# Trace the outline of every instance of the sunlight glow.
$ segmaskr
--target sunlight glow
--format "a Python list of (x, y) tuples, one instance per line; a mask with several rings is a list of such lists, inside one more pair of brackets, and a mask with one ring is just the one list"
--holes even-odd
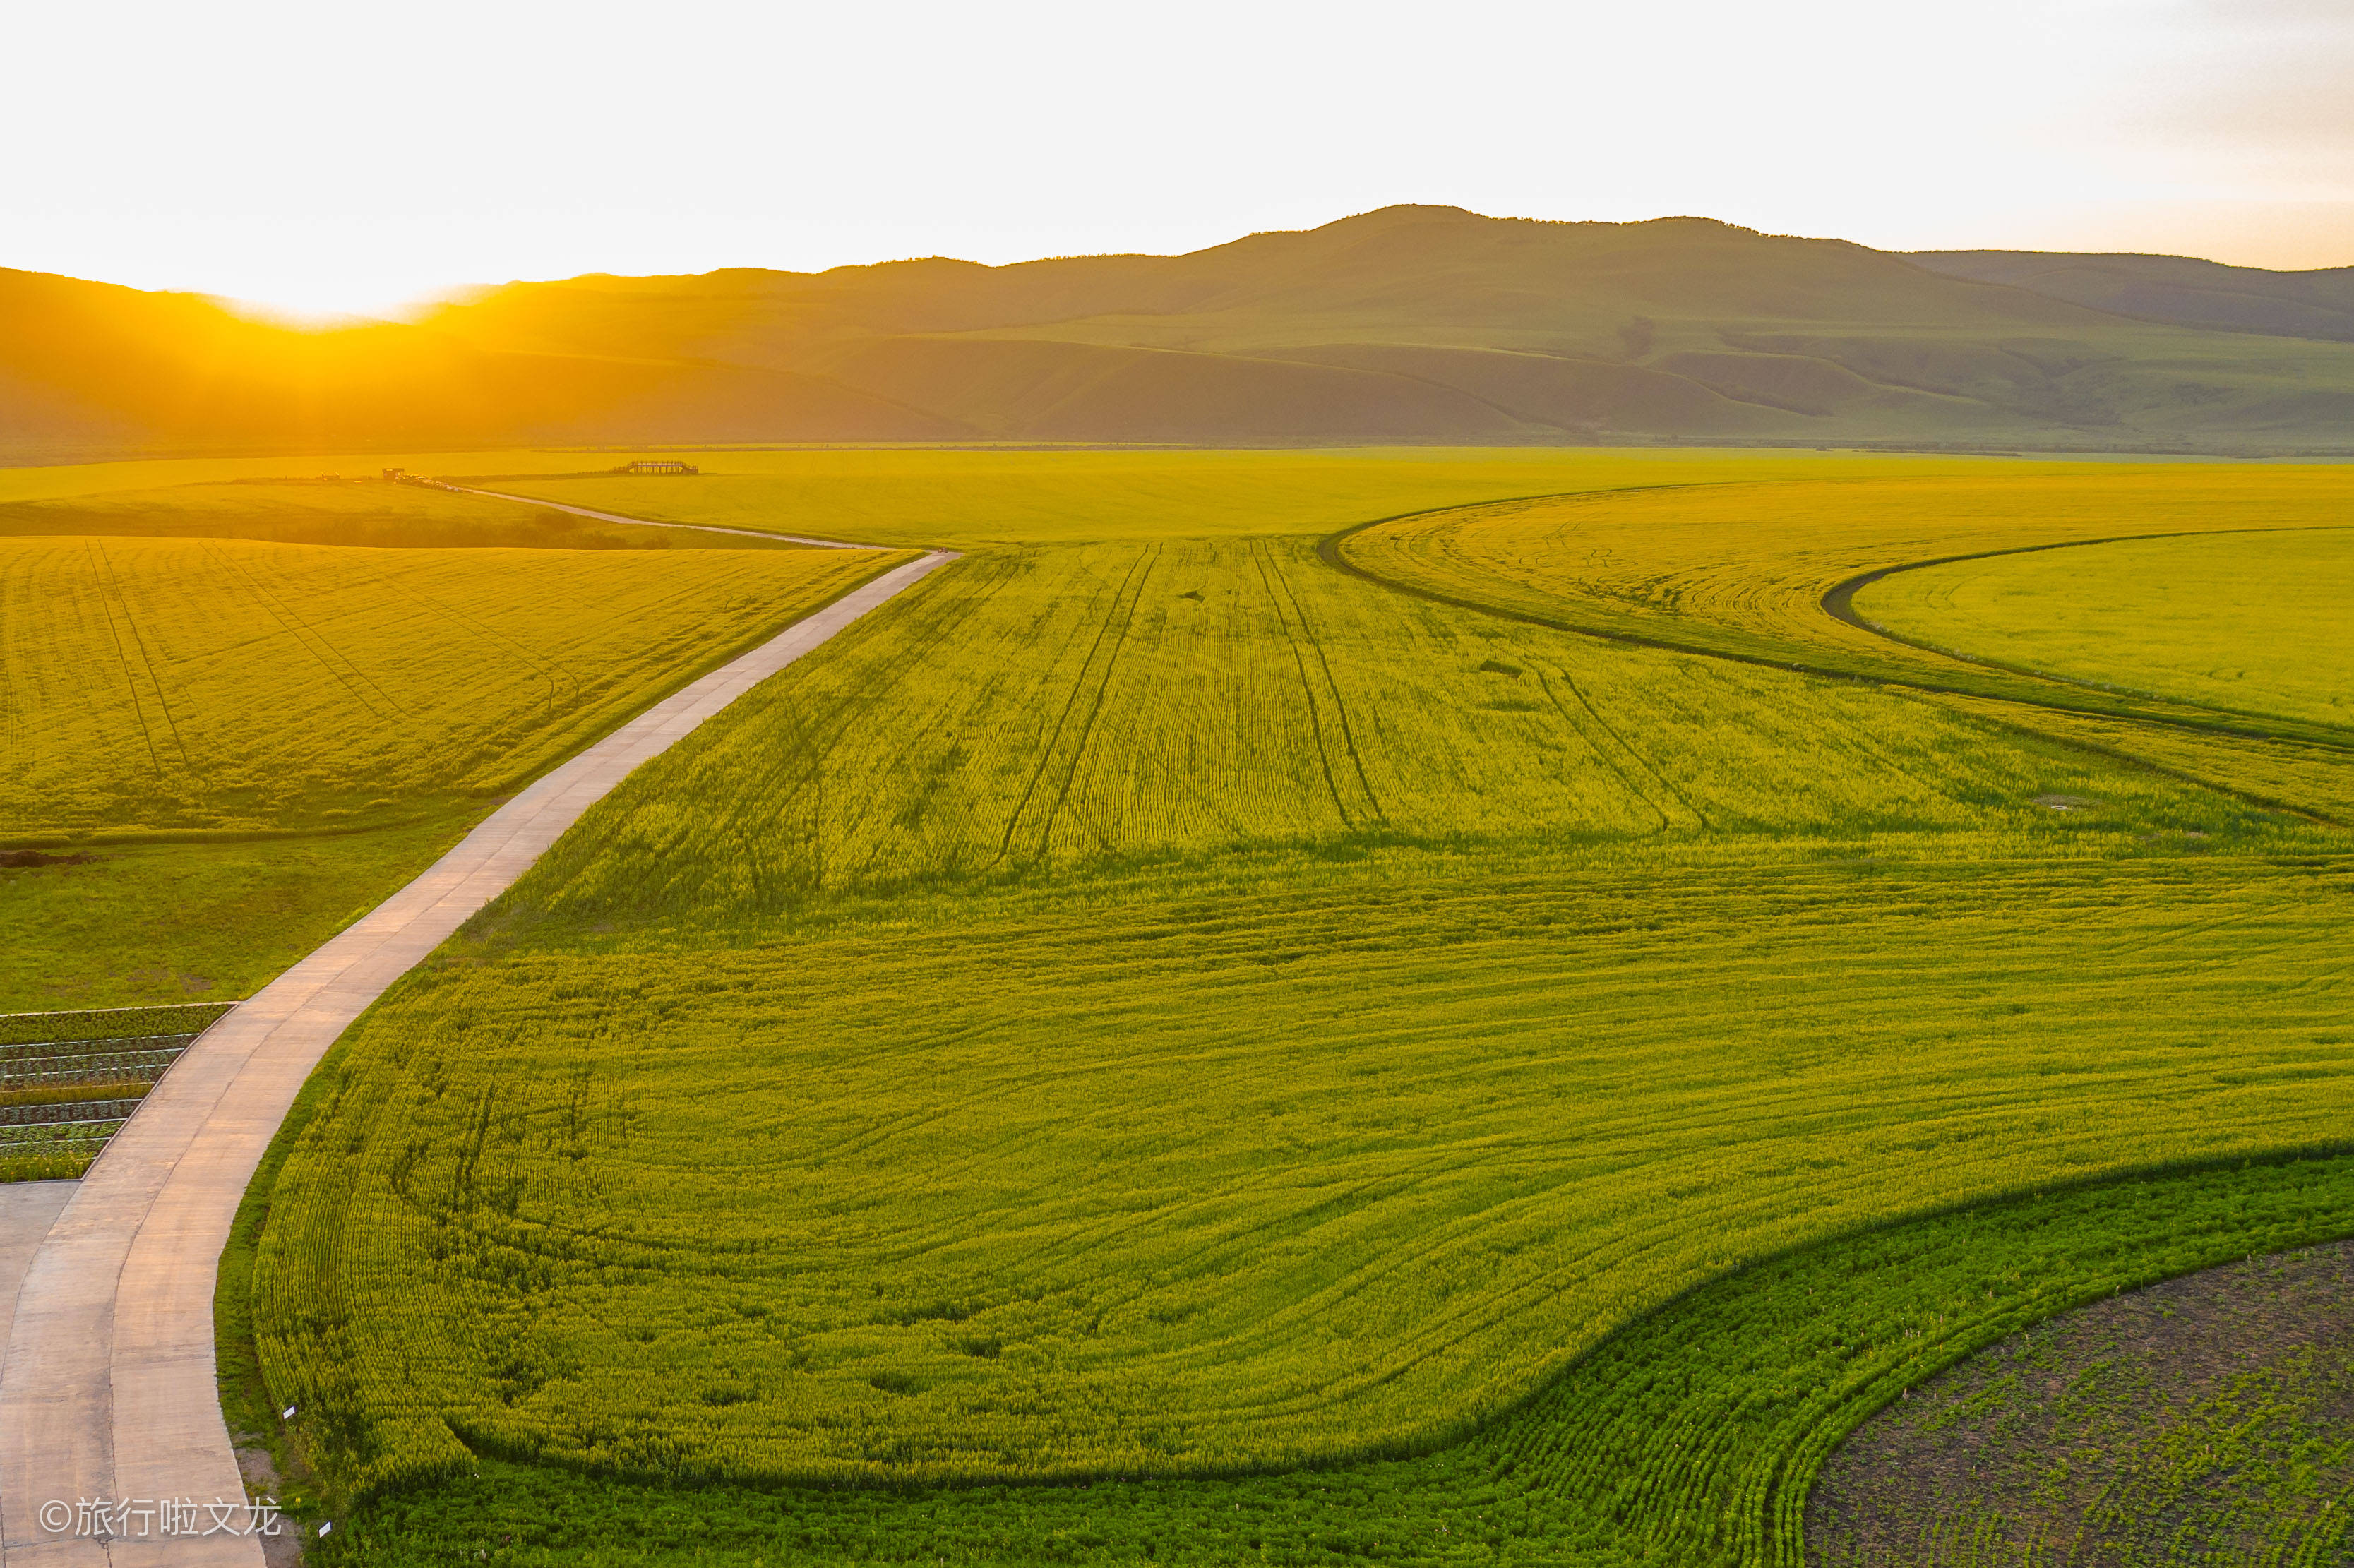
[[(1986, 0), (1974, 9), (1818, 0), (1766, 10), (1728, 0), (1664, 7), (1473, 0), (1445, 14), (1386, 0), (1339, 14), (1306, 0), (1208, 0), (1184, 16), (1040, 0), (982, 12), (930, 0), (880, 10), (682, 0), (666, 24), (695, 45), (693, 69), (650, 69), (626, 47), (642, 16), (610, 0), (586, 0), (552, 31), (540, 7), (422, 0), (402, 9), (235, 0), (227, 16), (135, 0), (136, 29), (108, 7), (32, 7), (11, 39), (19, 57), (54, 62), (0, 94), (0, 137), (25, 150), (0, 200), (0, 265), (260, 301), (281, 312), (385, 315), (456, 283), (762, 266), (801, 270), (930, 254), (1000, 262), (1058, 254), (1186, 250), (1407, 201), (1560, 220), (1701, 214), (1774, 232), (1841, 237), (1884, 249), (2135, 249), (2287, 268), (2354, 263), (2354, 121), (2339, 86), (2354, 68), (2354, 7), (2297, 0)], [(468, 38), (426, 69), (363, 68), (393, 35)], [(91, 101), (139, 110), (90, 116)]]

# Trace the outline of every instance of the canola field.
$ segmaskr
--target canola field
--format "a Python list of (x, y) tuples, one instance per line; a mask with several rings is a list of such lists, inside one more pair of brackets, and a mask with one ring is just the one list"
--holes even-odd
[(2346, 635), (2347, 607), (2354, 601), (2354, 522), (2331, 528), (2273, 533), (2258, 542), (2211, 536), (2138, 540), (1988, 557), (1891, 575), (1855, 594), (1857, 613), (1911, 641), (2088, 685), (2131, 691), (2255, 717), (2303, 721), (2354, 735), (2354, 639)]
[(365, 824), (413, 816), (418, 805), (487, 798), (512, 788), (679, 683), (902, 557), (888, 553), (777, 550), (676, 552), (353, 549), (207, 539), (41, 536), (0, 540), (0, 819), (12, 843), (197, 830), (229, 832)]
[(53, 535), (232, 538), (281, 543), (385, 547), (637, 548), (770, 548), (756, 539), (668, 528), (602, 524), (554, 510), (418, 484), (321, 474), (308, 478), (251, 478), (0, 503), (0, 536)]
[[(1593, 632), (1739, 658), (2097, 715), (2150, 718), (2211, 731), (2251, 730), (2205, 705), (2212, 691), (2167, 699), (2120, 678), (2113, 687), (2045, 679), (1903, 644), (1826, 612), (1825, 599), (1864, 575), (1935, 559), (2136, 535), (2206, 533), (2212, 552), (2238, 551), (2247, 572), (2278, 542), (2224, 536), (2340, 524), (2354, 496), (2354, 473), (2341, 466), (2268, 469), (2259, 476), (2197, 465), (2147, 467), (1995, 465), (1967, 478), (1849, 475), (1816, 482), (1652, 485), (1585, 496), (1557, 496), (1406, 517), (1354, 531), (1330, 549), (1335, 562), (1427, 594)], [(2328, 725), (2285, 714), (2252, 727), (2260, 736), (2343, 742)], [(1903, 573), (1858, 590), (1868, 606), (1902, 588)], [(2035, 568), (2065, 582), (2073, 552)], [(2228, 642), (2236, 633), (2219, 622), (2212, 634)]]
[(1156, 537), (1213, 538), (1318, 535), (1404, 514), (1509, 501), (1665, 485), (1704, 486), (1782, 480), (2051, 472), (2052, 465), (2015, 461), (1873, 454), (1721, 450), (1376, 448), (1302, 451), (1140, 450), (736, 450), (683, 454), (704, 468), (702, 476), (676, 481), (545, 471), (548, 462), (445, 458), (426, 471), (480, 480), (490, 490), (665, 521), (766, 529), (913, 547), (1050, 547)]
[[(1828, 459), (1819, 488), (1720, 458), (1684, 464), (1690, 487), (1532, 505), (1523, 517), (1647, 507), (1579, 577), (1516, 535), (1497, 506), (1355, 531), (1118, 505), (999, 545), (1002, 508), (970, 524), (969, 557), (770, 683), (632, 779), (341, 1043), (274, 1150), (223, 1275), (224, 1321), (250, 1319), (255, 1412), (293, 1404), (353, 1561), (963, 1560), (1798, 1562), (1807, 1481), (1845, 1428), (1913, 1379), (2041, 1313), (2179, 1268), (2354, 1230), (2342, 1163), (2247, 1164), (2344, 1147), (2354, 1002), (2334, 958), (2354, 903), (2354, 857), (2325, 810), (2256, 798), (2235, 758), (2320, 800), (2346, 772), (2321, 726), (2147, 726), (2197, 752), (2176, 766), (2107, 741), (2147, 711), (2022, 723), (2034, 677), (1993, 695), (1904, 681), (1935, 657), (1824, 616), (1822, 593), (1857, 572), (2064, 532), (2124, 534), (2165, 495), (2213, 492), (2225, 527), (2332, 505), (2327, 473), (2041, 468), (2067, 516), (2029, 524), (2011, 467), (1903, 481)], [(683, 520), (726, 521), (731, 481), (663, 492)]]

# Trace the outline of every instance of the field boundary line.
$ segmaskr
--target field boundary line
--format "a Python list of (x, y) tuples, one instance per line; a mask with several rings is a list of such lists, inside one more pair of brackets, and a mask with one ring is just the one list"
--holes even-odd
[[(2169, 715), (2041, 700), (2019, 694), (1986, 691), (1892, 673), (1875, 673), (1808, 662), (1802, 645), (1788, 645), (1796, 659), (1745, 652), (1627, 630), (1596, 627), (1453, 594), (1385, 576), (1347, 558), (1340, 545), (1352, 535), (1388, 524), (1474, 508), (1467, 506), (1439, 508), (1369, 520), (1324, 536), (1316, 546), (1319, 556), (1335, 569), (1410, 597), (1596, 640), (1832, 679), (1956, 696), (2003, 702), (2098, 719), (2162, 726), (2199, 733), (2354, 751), (2354, 739), (2333, 736), (2282, 733), (2220, 721), (2240, 715), (2171, 699), (2155, 699), (2219, 715), (2215, 723), (2188, 714)], [(2142, 537), (2210, 537), (2221, 535), (2307, 532), (2354, 524), (2324, 524), (2279, 529), (2220, 530), (2055, 543), (2026, 549), (2061, 548)], [(2073, 685), (2061, 678), (1970, 660), (1925, 643), (1904, 645), (2029, 679)], [(1892, 572), (1974, 557), (1956, 556), (1879, 569)], [(1887, 637), (1868, 625), (1860, 629)]]
[[(1936, 567), (2021, 555), (2130, 542), (2309, 532), (2345, 532), (2354, 525), (2324, 524), (2274, 528), (2216, 530), (2183, 530), (2081, 539), (1983, 551), (1898, 564), (1860, 573), (1831, 586), (1820, 598), (1819, 606), (1830, 618), (1894, 643), (2004, 673), (2097, 691), (2117, 692), (2114, 686), (1968, 653), (1904, 635), (1863, 616), (1852, 604), (1855, 593), (1887, 577)], [(2169, 697), (2163, 694), (2128, 689), (2130, 694), (2154, 701), (2182, 704), (2228, 717), (2262, 721), (2282, 716)], [(2342, 746), (2347, 743), (2317, 736), (2305, 743)]]
[[(1441, 507), (1369, 520), (1327, 535), (1317, 543), (1318, 557), (1338, 571), (1415, 599), (1602, 641), (1931, 695), (1967, 699), (2128, 726), (2146, 725), (2195, 734), (2354, 753), (2354, 739), (2279, 733), (2221, 721), (2041, 699), (2020, 693), (1989, 691), (1895, 673), (1845, 670), (1800, 659), (1784, 659), (1592, 626), (1448, 593), (1380, 574), (1348, 558), (1340, 546), (1352, 535), (1383, 525), (1473, 507)], [(2315, 809), (2261, 795), (2127, 753), (2042, 730), (1995, 715), (1981, 715), (1991, 722), (2031, 733), (2043, 740), (2131, 762), (2155, 773), (2191, 782), (2264, 808), (2337, 828), (2350, 825)], [(2308, 528), (2210, 531), (2179, 536), (2212, 536), (2218, 533), (2310, 532)], [(2063, 541), (2039, 549), (2119, 540)], [(2045, 680), (1997, 666), (1985, 666), (2023, 679)]]
[(689, 530), (782, 541), (820, 548), (844, 549), (904, 548), (715, 524), (699, 524), (643, 519), (526, 495), (480, 489), (437, 480), (436, 487), (458, 493), (531, 504), (600, 521), (633, 525)]
[[(228, 1014), (165, 1075), (79, 1183), (27, 1269), (0, 1368), (0, 1561), (100, 1566), (123, 1561), (107, 1543), (46, 1529), (43, 1505), (88, 1498), (189, 1498), (241, 1503), (246, 1494), (219, 1401), (212, 1307), (219, 1257), (253, 1172), (312, 1069), (354, 1018), (531, 866), (580, 816), (622, 781), (763, 682), (960, 556), (937, 549), (868, 580), (642, 711), (535, 780), (424, 873)], [(170, 1563), (260, 1568), (263, 1553), (255, 1537), (215, 1535), (179, 1548)]]

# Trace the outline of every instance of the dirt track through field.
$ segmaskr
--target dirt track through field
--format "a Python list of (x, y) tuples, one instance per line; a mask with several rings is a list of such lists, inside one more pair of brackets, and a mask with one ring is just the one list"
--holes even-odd
[(720, 525), (663, 522), (610, 513), (534, 497), (444, 483), (440, 487), (463, 493), (515, 502), (605, 522), (639, 526), (671, 528), (790, 542), (817, 548), (856, 549), (878, 547), (854, 543)]
[[(0, 1561), (9, 1567), (261, 1564), (265, 1556), (253, 1534), (207, 1528), (226, 1513), (244, 1525), (246, 1495), (219, 1404), (212, 1309), (217, 1262), (246, 1186), (309, 1072), (355, 1016), (533, 864), (580, 815), (630, 775), (756, 685), (953, 559), (956, 554), (938, 550), (883, 574), (662, 702), (538, 779), (485, 821), (429, 870), (245, 1002), (175, 1063), (74, 1190), (23, 1267), (0, 1367)], [(81, 1505), (100, 1499), (144, 1507), (99, 1521)], [(157, 1499), (193, 1499), (190, 1515), (166, 1516)]]

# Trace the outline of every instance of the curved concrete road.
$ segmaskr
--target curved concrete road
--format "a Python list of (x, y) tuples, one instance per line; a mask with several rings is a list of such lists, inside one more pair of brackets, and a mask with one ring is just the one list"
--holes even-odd
[[(72, 1192), (25, 1269), (0, 1369), (0, 1558), (8, 1567), (263, 1564), (218, 1399), (212, 1310), (217, 1262), (246, 1186), (305, 1077), (343, 1030), (390, 984), (511, 885), (589, 807), (630, 774), (756, 685), (953, 558), (937, 551), (888, 572), (673, 695), (529, 786), (422, 875), (233, 1011), (175, 1064)], [(101, 1520), (81, 1505), (101, 1500), (118, 1505)], [(159, 1503), (180, 1499), (189, 1507), (168, 1515)]]

